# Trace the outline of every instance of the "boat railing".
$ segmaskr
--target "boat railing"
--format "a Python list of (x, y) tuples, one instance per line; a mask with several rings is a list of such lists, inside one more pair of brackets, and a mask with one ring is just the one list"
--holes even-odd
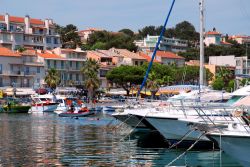
[[(249, 131), (247, 127), (245, 126), (248, 126), (249, 128), (250, 123), (249, 119), (244, 116), (244, 109), (246, 109), (246, 107), (244, 106), (238, 107), (240, 106), (229, 106), (221, 107), (219, 111), (215, 110), (214, 111), (215, 107), (211, 112), (216, 115), (208, 115), (204, 110), (204, 108), (198, 107), (196, 105), (195, 110), (199, 116), (206, 124), (210, 124), (212, 123), (214, 127), (212, 128), (217, 128), (220, 132), (220, 125), (218, 124), (216, 124), (218, 120), (213, 120), (210, 118), (215, 117), (215, 118), (217, 117), (224, 118), (224, 123), (228, 124), (226, 125), (233, 124), (233, 123), (240, 124), (249, 134)], [(224, 112), (219, 112), (222, 110), (224, 110)], [(213, 108), (209, 108), (211, 109)]]

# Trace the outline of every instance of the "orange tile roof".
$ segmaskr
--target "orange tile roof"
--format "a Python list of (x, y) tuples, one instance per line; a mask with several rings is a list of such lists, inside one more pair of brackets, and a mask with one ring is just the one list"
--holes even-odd
[(176, 59), (184, 59), (186, 58), (177, 55), (177, 54), (167, 51), (157, 51), (156, 56), (163, 57), (163, 58)]
[[(140, 54), (138, 55), (144, 58), (149, 62), (151, 61), (151, 57), (146, 54), (142, 52), (137, 53)], [(159, 61), (155, 59), (154, 58), (153, 62), (158, 63), (160, 63), (160, 61)]]
[(64, 59), (64, 58), (60, 56), (55, 54), (49, 53), (45, 51), (44, 53), (38, 53), (39, 56), (44, 58), (47, 59)]
[(21, 55), (20, 54), (9, 49), (8, 48), (0, 47), (0, 56), (4, 56), (15, 57), (20, 57)]
[(137, 54), (126, 49), (121, 49), (111, 48), (110, 50), (112, 51), (113, 50), (118, 54), (124, 57), (133, 59), (146, 60), (146, 59), (142, 57)]
[(208, 35), (221, 35), (221, 33), (214, 31), (209, 31), (205, 34)]
[(28, 49), (20, 53), (22, 55), (35, 56), (36, 56), (36, 50)]
[[(10, 16), (10, 22), (20, 23), (24, 23), (24, 17)], [(30, 18), (30, 23), (32, 24), (39, 25), (43, 25), (44, 23), (45, 22), (40, 19), (38, 19)], [(0, 15), (0, 21), (4, 21), (5, 19), (6, 18), (2, 15)]]

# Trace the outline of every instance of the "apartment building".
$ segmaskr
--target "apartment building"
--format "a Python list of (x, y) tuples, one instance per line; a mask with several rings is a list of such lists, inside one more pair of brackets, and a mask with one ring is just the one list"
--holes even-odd
[(40, 61), (44, 63), (45, 73), (46, 73), (49, 69), (54, 68), (59, 71), (61, 79), (61, 81), (60, 85), (63, 86), (71, 86), (82, 85), (83, 83), (84, 77), (81, 71), (81, 69), (85, 62), (87, 58), (87, 54), (86, 52), (79, 49), (65, 49), (57, 48), (51, 51), (38, 51), (38, 53)]
[(99, 77), (100, 81), (100, 87), (103, 88), (107, 88), (109, 84), (107, 78), (106, 80), (106, 75), (108, 72), (109, 71), (117, 66), (117, 62), (115, 60), (115, 55), (110, 52), (107, 50), (98, 50), (94, 51), (88, 51), (87, 56), (87, 58), (96, 60), (96, 61), (100, 63)]
[[(162, 37), (162, 40), (160, 41), (159, 50), (165, 51), (178, 52), (185, 52), (188, 46), (188, 42), (187, 40), (183, 40), (174, 38), (170, 38)], [(147, 37), (142, 40), (135, 41), (135, 45), (139, 47), (137, 48), (141, 51), (153, 51), (155, 48), (157, 41), (158, 43), (159, 37), (160, 36), (153, 36), (147, 35)]]
[[(176, 65), (177, 67), (181, 67), (185, 65), (185, 58), (180, 56), (177, 54), (172, 52), (164, 51), (157, 51), (155, 57), (154, 62), (156, 62), (167, 65)], [(142, 52), (144, 53), (140, 53), (140, 55), (145, 57), (146, 58), (145, 56), (148, 55), (150, 57), (150, 61), (153, 55), (153, 52)]]
[(216, 65), (228, 67), (235, 67), (235, 74), (236, 76), (245, 75), (250, 75), (250, 59), (247, 58), (247, 56), (237, 57), (234, 56), (234, 55), (231, 55), (227, 56), (210, 56), (209, 59), (209, 64), (214, 65)]
[(44, 20), (31, 18), (27, 15), (24, 17), (11, 16), (8, 14), (4, 14), (6, 15), (0, 15), (0, 46), (5, 47), (6, 47), (13, 50), (19, 47), (24, 47), (30, 49), (41, 49), (39, 50), (53, 49), (57, 47), (61, 47), (60, 36), (56, 33), (55, 28), (55, 24), (52, 19), (46, 19)]
[(232, 35), (234, 36), (230, 36), (229, 39), (237, 41), (239, 44), (244, 44), (249, 45), (250, 43), (250, 36), (244, 35)]
[(102, 29), (94, 28), (89, 28), (85, 30), (78, 31), (78, 34), (80, 38), (82, 43), (87, 43), (88, 40), (90, 35), (94, 33), (94, 32), (103, 31)]
[(27, 50), (21, 53), (15, 52), (7, 48), (0, 48), (0, 87), (10, 86), (21, 87), (38, 87), (44, 82), (40, 79), (45, 77), (45, 75), (43, 63), (39, 62), (36, 52), (37, 51), (31, 50)]
[(132, 65), (137, 66), (141, 65), (145, 62), (147, 62), (147, 59), (139, 55), (139, 53), (135, 53), (130, 51), (126, 49), (120, 49), (113, 48), (109, 49), (109, 52), (111, 52), (111, 54), (115, 54), (119, 56), (120, 58), (118, 62), (117, 63), (118, 67), (120, 65)]

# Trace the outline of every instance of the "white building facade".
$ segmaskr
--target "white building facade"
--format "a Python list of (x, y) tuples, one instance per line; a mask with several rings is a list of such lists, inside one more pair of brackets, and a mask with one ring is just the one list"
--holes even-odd
[[(178, 52), (185, 52), (188, 47), (188, 42), (187, 40), (183, 40), (174, 38), (170, 38), (162, 37), (162, 39), (159, 46), (159, 50), (165, 51)], [(153, 36), (147, 35), (147, 37), (142, 40), (135, 41), (135, 45), (138, 46), (139, 50), (142, 51), (153, 51), (155, 48), (157, 42), (159, 38), (159, 36)]]
[(61, 47), (61, 45), (60, 36), (56, 33), (55, 28), (56, 28), (54, 23), (52, 19), (47, 19), (43, 20), (30, 18), (28, 15), (24, 17), (21, 17), (11, 16), (8, 14), (4, 14), (6, 15), (0, 15), (0, 45), (3, 47), (8, 47), (8, 48), (13, 50), (18, 48), (19, 47), (23, 47), (31, 49), (39, 49), (44, 50), (49, 49), (53, 49), (57, 47)]

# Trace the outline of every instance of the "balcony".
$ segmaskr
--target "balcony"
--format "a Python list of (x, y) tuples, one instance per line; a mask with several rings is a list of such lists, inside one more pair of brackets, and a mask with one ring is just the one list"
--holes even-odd
[(34, 71), (26, 71), (25, 70), (24, 75), (35, 75), (38, 74)]

